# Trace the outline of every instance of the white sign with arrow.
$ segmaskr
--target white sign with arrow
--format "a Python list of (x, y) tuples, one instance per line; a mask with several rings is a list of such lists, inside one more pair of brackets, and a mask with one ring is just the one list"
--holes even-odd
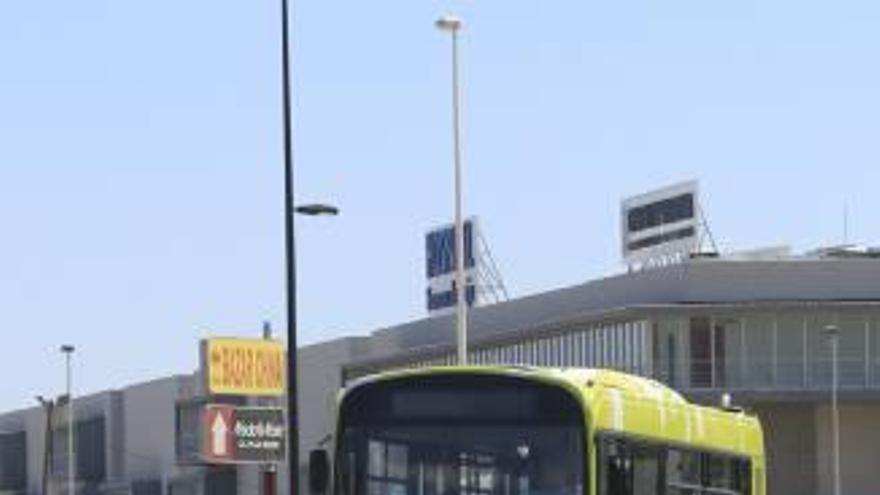
[(285, 453), (285, 443), (286, 431), (283, 410), (279, 408), (265, 407), (239, 407), (223, 404), (207, 404), (204, 410), (201, 429), (203, 441), (202, 461), (210, 464), (247, 463), (277, 463), (283, 461)]
[(228, 455), (227, 438), (229, 429), (223, 414), (216, 414), (211, 429), (213, 435), (212, 450), (212, 454), (219, 457), (224, 457)]

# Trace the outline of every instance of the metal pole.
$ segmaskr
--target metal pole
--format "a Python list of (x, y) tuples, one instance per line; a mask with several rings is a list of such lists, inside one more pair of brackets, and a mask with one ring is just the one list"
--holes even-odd
[(49, 495), (49, 482), (50, 464), (52, 457), (52, 448), (53, 444), (52, 440), (54, 405), (54, 401), (45, 399), (41, 396), (37, 396), (36, 398), (45, 412), (44, 444), (42, 466), (41, 493), (44, 495)]
[(456, 264), (455, 271), (457, 348), (459, 365), (466, 365), (468, 360), (467, 345), (467, 283), (464, 270), (465, 258), (464, 228), (462, 217), (462, 193), (461, 188), (462, 176), (460, 136), (460, 114), (458, 64), (458, 33), (462, 24), (460, 19), (448, 15), (437, 20), (435, 24), (438, 29), (450, 32), (452, 39), (452, 97), (454, 166), (455, 234), (455, 258)]
[(824, 326), (824, 333), (829, 339), (831, 351), (831, 417), (832, 439), (832, 473), (833, 495), (841, 495), (840, 472), (839, 426), (838, 390), (838, 348), (839, 326), (832, 324)]
[(288, 445), (289, 495), (298, 494), (299, 482), (299, 451), (297, 387), (297, 372), (296, 281), (293, 197), (293, 167), (291, 89), (289, 41), (289, 15), (288, 0), (281, 0), (281, 44), (283, 127), (284, 184), (285, 260), (286, 269), (287, 341), (288, 350), (287, 359)]
[[(277, 469), (275, 464), (270, 463), (262, 465), (261, 490), (262, 495), (276, 495), (277, 491)], [(264, 321), (262, 331), (263, 340), (273, 340), (273, 331), (269, 321)], [(268, 398), (262, 400), (260, 405), (270, 406), (280, 406), (279, 401), (275, 398)]]
[(465, 262), (464, 229), (462, 215), (462, 202), (461, 179), (462, 173), (460, 139), (460, 112), (458, 70), (458, 30), (454, 29), (452, 33), (452, 69), (453, 111), (455, 169), (455, 207), (456, 261), (457, 313), (458, 359), (460, 365), (466, 365), (468, 360), (467, 343), (467, 285), (464, 268)]
[(832, 426), (833, 448), (833, 473), (834, 495), (841, 495), (840, 470), (839, 422), (838, 395), (838, 334), (834, 333), (831, 337), (832, 357)]
[(75, 495), (75, 477), (74, 446), (74, 405), (72, 393), (72, 377), (71, 362), (72, 348), (65, 351), (66, 359), (66, 391), (68, 399), (68, 439), (67, 446), (68, 468), (68, 495)]

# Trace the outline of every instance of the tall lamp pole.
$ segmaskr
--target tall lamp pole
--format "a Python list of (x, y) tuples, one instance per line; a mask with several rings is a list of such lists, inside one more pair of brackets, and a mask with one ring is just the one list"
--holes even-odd
[(297, 360), (296, 297), (296, 279), (294, 231), (292, 123), (289, 40), (289, 17), (288, 0), (281, 0), (281, 45), (283, 128), (284, 193), (285, 249), (286, 283), (287, 351), (288, 453), (289, 475), (289, 495), (295, 495), (299, 488), (299, 465), (298, 404), (297, 400), (298, 388), (296, 380)]
[(310, 204), (294, 208), (293, 139), (292, 133), (291, 74), (289, 30), (289, 7), (288, 0), (281, 0), (281, 35), (282, 97), (284, 177), (284, 205), (285, 239), (287, 343), (287, 387), (289, 495), (298, 494), (299, 484), (299, 446), (298, 415), (297, 356), (296, 271), (295, 252), (294, 219), (295, 213), (312, 216), (325, 215), (336, 215), (340, 211), (335, 206), (322, 204)]
[(72, 393), (72, 376), (71, 361), (72, 355), (75, 349), (73, 345), (62, 345), (60, 349), (65, 356), (66, 360), (66, 385), (67, 407), (68, 416), (67, 421), (68, 430), (67, 451), (67, 455), (68, 495), (75, 495), (75, 477), (74, 446), (74, 421), (75, 417), (74, 412), (74, 405)]
[(825, 333), (829, 340), (831, 348), (832, 370), (831, 397), (831, 415), (832, 437), (832, 459), (833, 495), (841, 495), (840, 464), (839, 427), (838, 388), (838, 350), (839, 328), (835, 325), (828, 325), (824, 327)]
[(458, 361), (459, 365), (466, 365), (468, 360), (467, 343), (467, 305), (466, 301), (467, 285), (464, 269), (464, 238), (462, 214), (461, 169), (460, 122), (460, 109), (458, 65), (458, 33), (462, 26), (462, 21), (458, 18), (450, 16), (445, 16), (438, 19), (435, 24), (438, 29), (451, 33), (452, 45), (452, 100), (453, 122), (453, 136), (455, 180), (454, 190), (455, 202), (455, 249), (456, 271), (455, 276), (457, 328), (457, 341)]

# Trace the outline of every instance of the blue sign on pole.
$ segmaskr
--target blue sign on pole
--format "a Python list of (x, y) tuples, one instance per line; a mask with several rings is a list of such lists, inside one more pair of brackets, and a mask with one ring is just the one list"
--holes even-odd
[[(427, 297), (427, 309), (432, 312), (455, 306), (457, 298), (457, 289), (455, 285), (456, 258), (455, 253), (455, 225), (448, 225), (431, 231), (426, 236), (426, 275), (428, 280)], [(463, 224), (464, 248), (464, 267), (467, 272), (467, 286), (465, 298), (468, 305), (473, 306), (476, 301), (476, 288), (471, 274), (477, 263), (474, 250), (476, 229), (474, 220), (468, 219)]]

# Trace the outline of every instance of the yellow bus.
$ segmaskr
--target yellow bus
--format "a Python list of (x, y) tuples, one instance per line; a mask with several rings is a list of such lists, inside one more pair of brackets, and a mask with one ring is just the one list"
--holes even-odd
[[(361, 379), (347, 386), (339, 396), (333, 465), (334, 495), (613, 495), (678, 494), (765, 495), (765, 463), (761, 425), (756, 418), (730, 407), (716, 408), (691, 404), (674, 391), (649, 379), (608, 370), (499, 367), (446, 367), (394, 371)], [(325, 492), (330, 478), (328, 454), (319, 450), (311, 452), (309, 481), (312, 491)]]

